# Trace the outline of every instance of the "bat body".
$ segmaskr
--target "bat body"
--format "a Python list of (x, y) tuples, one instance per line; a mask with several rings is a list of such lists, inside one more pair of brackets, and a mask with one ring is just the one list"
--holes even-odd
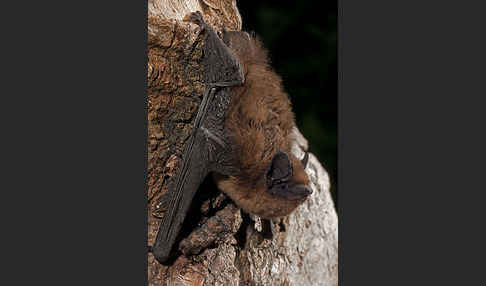
[(156, 259), (162, 263), (167, 260), (195, 193), (205, 177), (211, 173), (219, 189), (225, 193), (244, 211), (268, 218), (286, 216), (305, 200), (312, 191), (308, 186), (309, 180), (304, 170), (305, 166), (291, 154), (292, 130), (295, 125), (290, 102), (282, 87), (280, 79), (271, 69), (267, 61), (267, 55), (259, 41), (244, 32), (224, 32), (222, 41), (210, 26), (204, 23), (201, 12), (190, 13), (186, 18), (200, 26), (205, 34), (203, 56), (204, 79), (207, 87), (196, 117), (192, 134), (184, 146), (182, 166), (164, 198), (168, 209), (163, 217), (152, 251)]

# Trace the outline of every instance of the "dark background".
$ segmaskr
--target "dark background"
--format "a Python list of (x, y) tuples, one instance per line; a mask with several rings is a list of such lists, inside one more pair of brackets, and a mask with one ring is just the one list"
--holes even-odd
[(272, 65), (278, 74), (282, 77), (284, 86), (292, 101), (298, 127), (303, 134), (309, 141), (310, 152), (316, 155), (329, 173), (332, 186), (331, 192), (336, 203), (338, 198), (337, 185), (337, 19), (337, 1), (328, 1), (320, 2), (317, 8), (315, 1), (297, 1), (290, 3), (283, 3), (279, 1), (238, 1), (237, 4), (243, 21), (243, 31), (254, 31), (262, 40), (269, 53)]

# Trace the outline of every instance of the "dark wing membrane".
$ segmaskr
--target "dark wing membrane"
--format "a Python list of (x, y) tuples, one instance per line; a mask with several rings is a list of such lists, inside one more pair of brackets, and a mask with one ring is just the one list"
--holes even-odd
[(201, 126), (208, 115), (208, 111), (216, 92), (216, 88), (211, 88), (205, 93), (196, 117), (193, 132), (188, 141), (184, 146), (182, 167), (179, 171), (175, 184), (171, 184), (167, 194), (168, 208), (162, 219), (153, 248), (153, 255), (161, 263), (165, 262), (168, 258), (173, 245), (180, 230), (197, 189), (209, 172), (209, 168), (211, 164), (209, 161), (209, 150), (210, 146), (204, 132), (202, 132)]
[(159, 262), (163, 263), (169, 258), (170, 252), (184, 220), (196, 191), (209, 172), (219, 166), (219, 170), (227, 167), (225, 156), (220, 155), (228, 152), (222, 130), (226, 111), (228, 107), (230, 93), (223, 89), (234, 85), (242, 84), (244, 77), (239, 61), (211, 27), (205, 23), (200, 12), (190, 13), (190, 20), (203, 27), (206, 33), (203, 61), (205, 83), (207, 88), (195, 119), (194, 132), (184, 146), (183, 163), (176, 180), (175, 185), (171, 185), (167, 194), (169, 202), (168, 209), (163, 218), (152, 250), (155, 257)]
[(169, 257), (171, 249), (184, 221), (192, 200), (198, 188), (208, 173), (208, 162), (204, 154), (207, 154), (206, 149), (205, 142), (198, 131), (185, 146), (183, 164), (178, 177), (175, 183), (175, 187), (170, 187), (167, 194), (169, 202), (169, 206), (167, 211), (164, 215), (153, 247), (153, 255), (161, 263), (165, 262)]

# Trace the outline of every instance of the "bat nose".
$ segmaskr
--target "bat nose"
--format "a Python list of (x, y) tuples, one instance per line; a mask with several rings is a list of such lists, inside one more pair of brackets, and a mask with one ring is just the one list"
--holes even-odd
[(302, 188), (302, 192), (306, 195), (304, 196), (308, 196), (312, 194), (313, 192), (312, 188), (311, 188), (307, 186), (303, 186)]
[(295, 187), (294, 194), (296, 198), (297, 199), (303, 200), (305, 199), (313, 193), (313, 189), (308, 186), (304, 185), (299, 185)]

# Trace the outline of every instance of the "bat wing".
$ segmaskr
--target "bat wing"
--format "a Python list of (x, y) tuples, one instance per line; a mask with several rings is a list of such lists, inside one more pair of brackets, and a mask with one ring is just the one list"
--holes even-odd
[(206, 34), (203, 60), (204, 76), (207, 87), (205, 92), (196, 117), (192, 134), (184, 146), (182, 166), (174, 183), (170, 184), (167, 194), (168, 208), (163, 217), (152, 251), (155, 258), (162, 263), (168, 260), (173, 245), (179, 232), (197, 189), (209, 172), (216, 171), (223, 173), (230, 169), (230, 148), (224, 132), (224, 121), (231, 94), (227, 87), (243, 83), (243, 73), (239, 63), (230, 50), (217, 35), (211, 27), (203, 22), (201, 13), (197, 12), (190, 14), (189, 19), (202, 27)]
[(193, 197), (199, 186), (208, 172), (208, 161), (205, 155), (207, 147), (204, 140), (201, 140), (201, 132), (196, 132), (189, 140), (185, 146), (184, 150), (182, 167), (174, 183), (170, 185), (165, 199), (168, 201), (168, 208), (163, 217), (153, 248), (153, 254), (159, 262), (165, 262), (168, 258), (173, 244), (180, 230), (191, 203)]

